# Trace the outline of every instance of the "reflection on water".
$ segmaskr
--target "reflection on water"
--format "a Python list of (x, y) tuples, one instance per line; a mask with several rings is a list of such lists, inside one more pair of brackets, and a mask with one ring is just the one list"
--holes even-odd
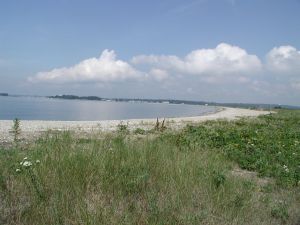
[(11, 120), (15, 118), (18, 118), (22, 120), (63, 120), (76, 121), (85, 120), (89, 121), (100, 120), (111, 120), (134, 119), (164, 117), (168, 118), (172, 117), (191, 116), (196, 116), (208, 113), (214, 112), (217, 107), (205, 106), (201, 106), (177, 104), (140, 103), (128, 102), (111, 102), (97, 101), (75, 100), (69, 100), (51, 99), (39, 97), (0, 97), (0, 119), (5, 120)]

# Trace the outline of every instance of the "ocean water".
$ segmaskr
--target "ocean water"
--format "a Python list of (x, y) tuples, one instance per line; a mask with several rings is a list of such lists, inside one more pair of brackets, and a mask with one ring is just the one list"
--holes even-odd
[(192, 116), (197, 116), (215, 112), (218, 107), (210, 106), (189, 105), (183, 104), (151, 103), (127, 102), (112, 102), (100, 101), (78, 100), (73, 100), (51, 99), (43, 97), (6, 97), (0, 96), (0, 120), (12, 120), (16, 118), (23, 120), (53, 120), (76, 121), (86, 121), (109, 120), (139, 119), (154, 118), (166, 118)]

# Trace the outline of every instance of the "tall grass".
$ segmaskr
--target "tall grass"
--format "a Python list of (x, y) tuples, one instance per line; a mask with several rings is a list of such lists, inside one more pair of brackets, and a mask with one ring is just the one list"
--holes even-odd
[[(0, 151), (0, 224), (174, 224), (295, 224), (299, 218), (300, 200), (299, 188), (293, 175), (283, 179), (280, 174), (265, 171), (272, 171), (273, 163), (279, 163), (273, 154), (272, 147), (277, 151), (283, 144), (290, 147), (281, 150), (283, 163), (288, 166), (290, 173), (294, 170), (293, 163), (298, 164), (290, 158), (293, 152), (300, 154), (298, 147), (292, 149), (291, 145), (298, 138), (299, 132), (298, 122), (299, 114), (281, 111), (278, 115), (267, 116), (252, 120), (241, 120), (234, 122), (221, 121), (204, 123), (194, 126), (189, 126), (178, 132), (167, 130), (160, 132), (136, 136), (120, 129), (117, 133), (101, 134), (87, 138), (78, 138), (71, 132), (50, 132), (43, 136), (34, 144), (25, 151), (11, 150)], [(263, 185), (248, 177), (235, 176), (231, 172), (238, 164), (243, 168), (258, 171), (262, 176), (267, 175), (273, 178), (275, 182), (268, 182)], [(249, 156), (266, 161), (266, 167), (255, 166)], [(261, 155), (249, 153), (254, 150), (245, 148), (253, 143), (259, 147)], [(24, 166), (25, 161), (31, 162), (31, 166)]]

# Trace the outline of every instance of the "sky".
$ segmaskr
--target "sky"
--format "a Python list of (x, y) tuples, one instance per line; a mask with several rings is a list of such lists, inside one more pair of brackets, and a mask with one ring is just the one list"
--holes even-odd
[(123, 0), (105, 0), (0, 0), (0, 91), (12, 94), (40, 95), (44, 96), (60, 94), (93, 95), (104, 97), (150, 98), (162, 98), (207, 101), (224, 102), (267, 103), (300, 105), (300, 0)]

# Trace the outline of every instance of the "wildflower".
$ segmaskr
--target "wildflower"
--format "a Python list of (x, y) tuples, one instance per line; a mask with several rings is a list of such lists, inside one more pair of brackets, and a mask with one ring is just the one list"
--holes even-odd
[(29, 157), (24, 157), (23, 161), (27, 160), (28, 158)]
[(20, 172), (22, 171), (18, 168), (17, 167), (16, 172)]
[(40, 162), (40, 160), (36, 160), (36, 163), (39, 164)]
[(28, 167), (32, 166), (32, 163), (29, 161), (24, 161), (23, 164), (24, 167)]
[(289, 172), (289, 170), (287, 166), (285, 165), (283, 165), (283, 170), (284, 168), (285, 172)]

